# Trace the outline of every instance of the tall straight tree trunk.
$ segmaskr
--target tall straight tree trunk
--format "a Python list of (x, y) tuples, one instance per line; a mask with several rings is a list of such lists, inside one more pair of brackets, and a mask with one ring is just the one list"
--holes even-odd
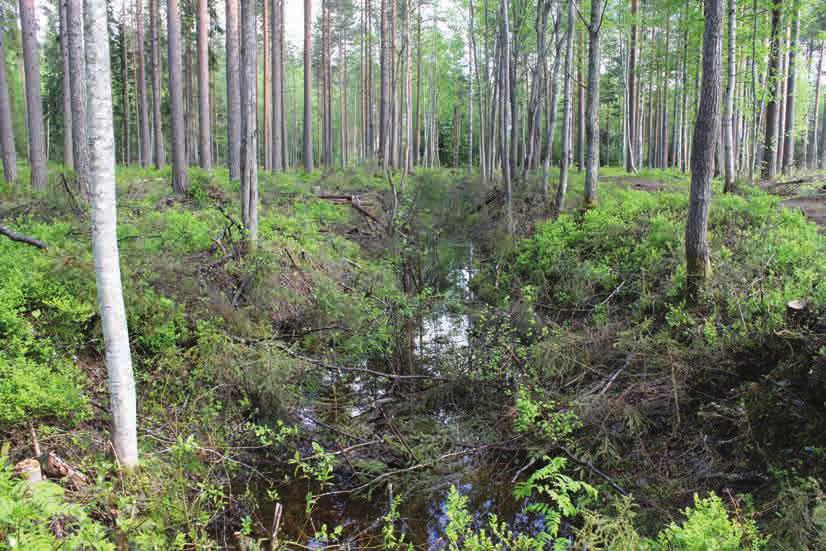
[(826, 41), (820, 40), (819, 57), (815, 74), (815, 88), (814, 99), (812, 109), (812, 115), (810, 119), (809, 130), (810, 134), (809, 141), (809, 152), (808, 156), (809, 160), (808, 168), (816, 168), (818, 164), (817, 159), (819, 150), (818, 143), (818, 137), (819, 111), (820, 101), (821, 79), (823, 67), (824, 49), (824, 45)]
[(793, 18), (791, 39), (789, 45), (788, 71), (787, 82), (784, 134), (785, 141), (783, 151), (782, 170), (785, 175), (793, 168), (795, 152), (794, 126), (795, 120), (795, 92), (796, 70), (796, 50), (798, 42), (800, 25), (799, 8), (795, 0), (792, 4), (792, 12), (791, 17)]
[[(71, 88), (70, 81), (71, 71), (69, 57), (68, 24), (68, 11), (67, 0), (59, 0), (59, 32), (61, 63), (64, 77), (61, 79), (63, 106), (63, 163), (66, 168), (74, 169), (74, 149), (72, 133), (72, 119)], [(5, 68), (5, 56), (2, 60)]]
[(263, 68), (262, 88), (263, 106), (263, 167), (265, 171), (272, 171), (272, 164), (273, 148), (272, 144), (273, 122), (272, 102), (273, 98), (272, 89), (272, 62), (271, 57), (272, 49), (271, 44), (273, 40), (272, 31), (272, 4), (271, 0), (263, 0), (262, 18)]
[(573, 0), (568, 0), (566, 41), (565, 46), (565, 65), (563, 75), (564, 82), (563, 93), (562, 154), (560, 160), (560, 172), (559, 181), (552, 213), (553, 217), (557, 217), (563, 210), (568, 181), (568, 173), (572, 143), (572, 134), (571, 130), (573, 97), (572, 90), (573, 53), (574, 45), (574, 34), (575, 30)]
[(88, 168), (87, 115), (87, 95), (85, 69), (86, 62), (83, 29), (83, 0), (67, 0), (67, 19), (70, 72), (67, 76), (71, 91), (73, 154), (78, 187), (83, 194), (87, 195), (91, 192)]
[(122, 84), (121, 92), (122, 116), (122, 164), (131, 164), (130, 107), (130, 103), (128, 79), (128, 44), (126, 24), (126, 1), (124, 0), (122, 6), (121, 12), (120, 31), (121, 84)]
[[(785, 141), (785, 119), (788, 79), (787, 81), (789, 54), (788, 45), (790, 41), (790, 26), (786, 26), (785, 38), (781, 39), (780, 52), (781, 50), (781, 64), (779, 76), (780, 80), (779, 106), (777, 140), (776, 157), (776, 166), (778, 172), (782, 169)], [(784, 16), (784, 25), (786, 19)]]
[(168, 62), (169, 78), (169, 97), (172, 133), (172, 183), (174, 191), (182, 194), (188, 191), (187, 157), (183, 105), (182, 61), (181, 56), (181, 20), (177, 0), (168, 0), (167, 19)]
[(5, 181), (10, 184), (15, 184), (18, 178), (17, 161), (11, 110), (11, 103), (6, 70), (5, 39), (5, 29), (0, 26), (0, 152), (2, 156)]
[(303, 152), (304, 168), (306, 172), (312, 172), (313, 168), (312, 120), (312, 63), (311, 58), (312, 54), (311, 23), (311, 0), (304, 0), (304, 117), (303, 140)]
[(600, 34), (603, 10), (603, 0), (592, 0), (591, 7), (590, 22), (588, 26), (589, 39), (589, 52), (588, 75), (586, 106), (586, 158), (585, 195), (584, 199), (586, 208), (595, 206), (597, 201), (598, 172), (600, 159), (599, 155), (600, 149), (599, 143), (600, 135), (599, 121), (600, 75)]
[[(271, 62), (272, 86), (272, 169), (276, 171), (285, 170), (284, 147), (284, 124), (283, 120), (284, 114), (282, 109), (283, 87), (282, 44), (283, 37), (281, 30), (283, 18), (283, 0), (272, 0), (271, 16), (272, 21), (271, 30), (271, 51), (270, 56)], [(269, 3), (271, 0), (264, 0)]]
[(240, 50), (241, 65), (240, 78), (241, 108), (241, 189), (242, 219), (247, 232), (250, 246), (254, 247), (257, 240), (258, 222), (257, 127), (257, 67), (257, 33), (255, 0), (240, 0), (241, 37)]
[(703, 66), (699, 104), (695, 124), (691, 158), (691, 175), (690, 198), (685, 238), (686, 242), (687, 287), (688, 295), (693, 298), (698, 290), (704, 286), (710, 274), (709, 248), (707, 231), (709, 210), (712, 195), (711, 182), (713, 171), (713, 159), (720, 126), (720, 112), (723, 0), (705, 0), (704, 6), (705, 26), (703, 42)]
[(19, 6), (21, 25), (23, 60), (25, 75), (25, 85), (29, 139), (30, 185), (36, 191), (45, 191), (47, 184), (47, 171), (45, 153), (45, 133), (40, 81), (39, 56), (37, 41), (37, 19), (34, 0), (19, 0)]
[(117, 234), (115, 155), (107, 7), (105, 0), (85, 0), (86, 36), (86, 74), (88, 89), (89, 173), (94, 186), (92, 198), (92, 237), (98, 305), (104, 342), (112, 418), (112, 443), (118, 462), (128, 469), (136, 466), (138, 462), (136, 396), (135, 384), (132, 367), (128, 329), (122, 290)]
[[(403, 177), (403, 183), (402, 190), (406, 188), (407, 177), (412, 168), (413, 126), (412, 81), (412, 45), (410, 29), (410, 21), (412, 13), (412, 0), (406, 0), (404, 37), (406, 54), (405, 73), (405, 126), (406, 132), (404, 156)], [(469, 154), (469, 166), (473, 166), (472, 165), (472, 145)], [(471, 123), (470, 138), (472, 144), (472, 110), (470, 116)], [(472, 85), (471, 83), (470, 101), (472, 104)], [(472, 75), (469, 76), (472, 83)]]
[(154, 144), (154, 161), (156, 168), (160, 169), (166, 164), (163, 128), (163, 118), (161, 108), (162, 103), (161, 88), (161, 62), (159, 28), (159, 0), (150, 0), (150, 19), (152, 50), (152, 76), (153, 98), (153, 122)]
[(143, 0), (136, 0), (135, 7), (136, 27), (137, 79), (138, 81), (137, 86), (139, 109), (140, 123), (141, 159), (143, 167), (148, 167), (150, 163), (151, 155), (150, 120), (148, 102), (148, 97), (146, 85), (146, 77), (144, 53), (144, 39)]
[(512, 236), (515, 230), (514, 226), (512, 198), (511, 165), (509, 154), (508, 134), (511, 124), (510, 99), (509, 95), (511, 90), (510, 79), (510, 69), (509, 65), (511, 56), (510, 45), (509, 13), (508, 0), (501, 0), (500, 7), (502, 22), (501, 38), (502, 44), (500, 64), (499, 86), (501, 91), (502, 111), (500, 130), (500, 153), (502, 174), (505, 191), (507, 231)]
[(227, 110), (227, 156), (230, 179), (235, 180), (240, 178), (241, 107), (240, 89), (239, 14), (238, 0), (225, 0), (225, 23), (226, 27), (225, 36), (226, 58)]
[(780, 24), (782, 9), (782, 0), (776, 0), (772, 6), (770, 49), (767, 85), (769, 89), (769, 98), (766, 108), (766, 118), (764, 156), (761, 174), (764, 179), (773, 180), (777, 173), (776, 152), (778, 138), (777, 134), (778, 116), (778, 101), (782, 101), (780, 94), (781, 89), (780, 64)]
[(582, 171), (585, 166), (585, 112), (585, 93), (583, 65), (583, 53), (585, 49), (584, 36), (584, 31), (579, 31), (579, 46), (577, 50), (578, 61), (577, 66), (578, 75), (577, 82), (577, 107), (578, 111), (576, 132), (577, 136), (576, 142), (577, 142), (576, 152), (577, 158), (577, 170)]
[(725, 112), (723, 118), (723, 135), (725, 155), (724, 160), (724, 192), (734, 192), (735, 169), (734, 164), (734, 140), (733, 135), (734, 113), (734, 98), (736, 83), (736, 0), (728, 0), (728, 50), (727, 67), (728, 77), (725, 94)]
[(637, 108), (635, 99), (637, 82), (636, 75), (636, 70), (638, 51), (638, 39), (639, 29), (637, 20), (639, 4), (639, 0), (630, 0), (630, 7), (631, 24), (630, 33), (630, 40), (628, 70), (628, 106), (627, 141), (629, 145), (628, 149), (629, 151), (626, 157), (626, 171), (632, 172), (634, 168), (633, 158), (633, 154), (636, 132)]
[(197, 29), (198, 103), (199, 113), (198, 117), (199, 139), (199, 157), (201, 169), (212, 169), (211, 150), (211, 135), (209, 95), (209, 73), (208, 40), (209, 24), (208, 5), (207, 0), (197, 0)]
[(389, 165), (390, 145), (390, 92), (390, 59), (388, 51), (388, 33), (387, 0), (381, 0), (380, 15), (380, 110), (379, 133), (379, 155), (383, 169), (387, 170)]

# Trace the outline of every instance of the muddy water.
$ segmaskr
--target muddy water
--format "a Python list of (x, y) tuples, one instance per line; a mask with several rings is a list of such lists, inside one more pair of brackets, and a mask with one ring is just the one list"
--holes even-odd
[[(513, 500), (511, 478), (520, 466), (513, 457), (488, 453), (484, 455), (466, 455), (455, 461), (394, 478), (390, 489), (387, 484), (378, 484), (369, 491), (322, 497), (317, 500), (311, 514), (306, 513), (306, 494), (310, 491), (317, 495), (325, 491), (300, 478), (277, 484), (278, 501), (283, 504), (282, 535), (311, 548), (321, 549), (329, 545), (314, 537), (324, 524), (330, 530), (342, 525), (344, 536), (338, 545), (352, 549), (381, 548), (383, 519), (389, 510), (390, 492), (402, 498), (395, 531), (405, 533), (405, 541), (415, 544), (416, 549), (439, 549), (444, 547), (444, 530), (448, 522), (446, 496), (452, 484), (468, 499), (468, 508), (478, 528), (485, 525), (490, 513), (495, 513), (517, 531), (534, 532), (541, 528), (536, 519), (523, 513), (523, 504)], [(473, 248), (469, 242), (458, 242), (440, 278), (439, 300), (434, 301), (432, 308), (422, 317), (414, 344), (418, 372), (437, 374), (445, 361), (465, 361), (471, 357), (473, 320), (471, 315), (474, 298), (469, 284), (475, 272)], [(334, 423), (345, 415), (352, 422), (373, 422), (384, 406), (399, 400), (384, 382), (371, 377), (353, 377), (344, 382), (331, 381), (323, 394), (324, 398), (298, 412), (307, 430), (322, 429), (320, 423)], [(449, 408), (436, 406), (429, 415), (422, 416), (415, 431), (427, 434), (449, 434), (452, 441), (475, 441), (461, 413)], [(275, 503), (267, 497), (267, 488), (259, 488), (257, 492), (260, 509), (256, 515), (263, 526), (271, 526)], [(346, 488), (359, 484), (342, 474), (325, 490)]]

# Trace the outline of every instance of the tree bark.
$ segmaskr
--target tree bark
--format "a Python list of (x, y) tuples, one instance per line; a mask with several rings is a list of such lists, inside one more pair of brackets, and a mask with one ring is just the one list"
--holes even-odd
[(728, 76), (725, 94), (725, 111), (723, 119), (724, 159), (724, 192), (730, 193), (734, 191), (735, 170), (734, 161), (734, 139), (733, 135), (734, 113), (734, 98), (736, 82), (736, 0), (728, 0), (728, 47), (727, 68)]
[(573, 97), (572, 86), (574, 35), (575, 30), (573, 0), (568, 0), (566, 41), (565, 48), (566, 53), (564, 70), (563, 105), (562, 152), (560, 160), (560, 172), (559, 181), (552, 213), (554, 219), (563, 211), (568, 182), (568, 173), (572, 143), (572, 134), (571, 130)]
[(150, 16), (152, 60), (153, 115), (154, 153), (154, 161), (156, 168), (160, 169), (166, 164), (163, 128), (161, 84), (161, 62), (159, 30), (159, 0), (150, 0)]
[(379, 154), (383, 170), (387, 170), (389, 165), (390, 145), (390, 70), (390, 59), (388, 49), (389, 48), (387, 35), (388, 31), (387, 0), (381, 0), (380, 25), (380, 98), (379, 143)]
[(212, 169), (211, 150), (211, 136), (209, 100), (209, 70), (208, 47), (209, 17), (207, 0), (197, 0), (197, 20), (198, 90), (199, 124), (199, 157), (201, 169)]
[(776, 156), (776, 150), (778, 138), (777, 134), (778, 116), (778, 102), (781, 90), (780, 63), (780, 24), (782, 8), (782, 0), (776, 0), (772, 5), (770, 49), (767, 85), (770, 89), (769, 98), (766, 108), (766, 118), (764, 156), (761, 174), (764, 179), (771, 180), (775, 178), (777, 169)]
[(303, 140), (303, 152), (304, 168), (306, 172), (312, 172), (313, 168), (312, 120), (312, 69), (311, 58), (312, 54), (311, 23), (311, 0), (304, 0), (304, 117)]
[(91, 191), (88, 168), (87, 107), (87, 95), (85, 69), (86, 64), (83, 28), (83, 0), (67, 0), (67, 18), (70, 73), (66, 76), (70, 84), (72, 115), (73, 157), (78, 187), (83, 195), (88, 196)]
[(793, 26), (789, 50), (788, 72), (786, 90), (786, 105), (785, 112), (784, 137), (785, 141), (783, 151), (782, 170), (785, 175), (793, 168), (795, 152), (794, 126), (795, 120), (795, 92), (796, 70), (796, 51), (800, 27), (799, 9), (796, 2), (792, 2), (792, 9)]
[(628, 74), (628, 116), (627, 131), (628, 153), (626, 156), (625, 168), (628, 173), (634, 171), (633, 154), (636, 133), (637, 107), (635, 99), (637, 82), (636, 75), (636, 70), (638, 51), (639, 29), (637, 21), (639, 4), (639, 0), (630, 0), (630, 12), (631, 20), (629, 53)]
[(500, 66), (499, 84), (501, 92), (501, 106), (502, 112), (500, 128), (500, 155), (502, 175), (505, 190), (507, 231), (509, 235), (513, 236), (515, 230), (514, 226), (512, 198), (511, 165), (509, 157), (509, 129), (511, 125), (510, 114), (510, 108), (511, 104), (509, 95), (511, 90), (510, 81), (510, 69), (509, 65), (511, 56), (510, 47), (509, 11), (508, 0), (501, 0), (500, 7), (502, 22), (501, 40), (502, 44)]
[(695, 297), (698, 290), (704, 286), (710, 274), (709, 248), (707, 230), (709, 209), (711, 201), (711, 181), (713, 174), (713, 159), (720, 128), (720, 107), (723, 0), (705, 0), (704, 6), (705, 26), (703, 42), (703, 66), (699, 104), (695, 124), (691, 156), (691, 178), (689, 206), (685, 237), (686, 241), (687, 289), (689, 298)]
[[(61, 65), (64, 76), (61, 80), (63, 105), (63, 163), (66, 168), (74, 169), (74, 149), (72, 133), (72, 121), (71, 88), (70, 81), (71, 71), (69, 58), (68, 21), (68, 11), (67, 0), (59, 0), (59, 39), (61, 59)], [(5, 57), (2, 60), (5, 65)], [(6, 95), (6, 101), (10, 100)]]
[(270, 53), (272, 80), (272, 158), (273, 170), (280, 171), (285, 170), (284, 147), (284, 115), (282, 107), (283, 91), (283, 69), (282, 46), (283, 36), (281, 30), (283, 19), (283, 0), (272, 0), (271, 16), (272, 20), (271, 31), (271, 55)]
[(30, 170), (30, 183), (33, 190), (38, 191), (45, 191), (47, 186), (47, 171), (45, 153), (45, 138), (43, 109), (42, 105), (38, 47), (37, 40), (37, 19), (34, 0), (19, 0), (23, 61), (25, 73), (25, 86), (29, 135), (29, 142), (28, 146)]
[(136, 47), (137, 59), (137, 86), (140, 120), (141, 162), (143, 167), (149, 167), (151, 156), (151, 144), (148, 99), (146, 84), (146, 77), (144, 51), (144, 39), (143, 0), (136, 0), (135, 7), (136, 11), (135, 15), (136, 19), (136, 37), (137, 43)]
[(240, 81), (241, 103), (241, 197), (243, 222), (247, 232), (250, 246), (254, 247), (257, 240), (258, 224), (257, 125), (257, 42), (256, 5), (255, 0), (241, 0), (241, 43), (240, 47), (241, 67)]
[(236, 180), (240, 178), (240, 151), (241, 129), (240, 69), (239, 36), (239, 11), (238, 0), (225, 0), (225, 29), (227, 103), (227, 156), (230, 180)]
[(126, 315), (122, 291), (117, 234), (115, 167), (115, 153), (107, 9), (104, 0), (85, 0), (86, 35), (86, 74), (88, 86), (89, 166), (90, 181), (94, 183), (92, 202), (92, 235), (98, 303), (105, 348), (105, 362), (107, 367), (112, 417), (112, 442), (118, 463), (128, 469), (136, 466), (138, 462), (136, 399)]
[(814, 101), (812, 109), (812, 116), (810, 120), (809, 159), (809, 168), (816, 168), (818, 165), (818, 154), (819, 150), (818, 143), (819, 138), (818, 134), (820, 95), (824, 53), (824, 45), (826, 41), (820, 40), (819, 58), (815, 75), (815, 88)]
[(595, 207), (597, 200), (598, 173), (600, 160), (599, 154), (600, 150), (599, 104), (600, 92), (600, 32), (602, 23), (603, 7), (604, 0), (592, 0), (591, 5), (590, 22), (588, 26), (589, 39), (589, 52), (588, 79), (586, 103), (586, 167), (584, 203), (586, 208)]
[(169, 96), (172, 131), (172, 162), (173, 190), (178, 193), (186, 193), (188, 189), (187, 158), (183, 106), (182, 62), (181, 55), (181, 21), (177, 0), (168, 0), (167, 17), (168, 62), (169, 78)]
[(9, 92), (6, 68), (5, 41), (5, 29), (0, 26), (0, 153), (2, 157), (5, 181), (10, 184), (15, 184), (18, 178), (17, 157), (14, 138), (13, 123), (11, 108), (11, 100)]

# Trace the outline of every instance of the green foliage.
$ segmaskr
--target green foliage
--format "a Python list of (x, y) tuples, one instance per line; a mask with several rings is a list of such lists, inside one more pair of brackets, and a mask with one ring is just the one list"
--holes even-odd
[(24, 549), (28, 551), (46, 551), (54, 549), (114, 551), (115, 546), (107, 541), (106, 532), (103, 526), (90, 519), (87, 511), (82, 506), (68, 502), (64, 497), (63, 488), (47, 480), (33, 485), (15, 476), (7, 462), (5, 455), (0, 455), (0, 550)]
[(757, 550), (762, 548), (765, 542), (759, 535), (753, 521), (741, 521), (730, 518), (720, 498), (714, 494), (702, 499), (695, 494), (693, 507), (685, 508), (685, 519), (681, 524), (672, 523), (661, 531), (657, 539), (659, 546), (664, 549), (687, 551), (720, 551)]

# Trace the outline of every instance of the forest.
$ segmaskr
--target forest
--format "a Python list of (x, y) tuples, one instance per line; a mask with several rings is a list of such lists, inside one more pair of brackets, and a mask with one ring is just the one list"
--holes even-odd
[(0, 551), (9, 550), (554, 550), (705, 551), (826, 549), (826, 88), (826, 2), (815, 0), (1, 0), (0, 19)]

